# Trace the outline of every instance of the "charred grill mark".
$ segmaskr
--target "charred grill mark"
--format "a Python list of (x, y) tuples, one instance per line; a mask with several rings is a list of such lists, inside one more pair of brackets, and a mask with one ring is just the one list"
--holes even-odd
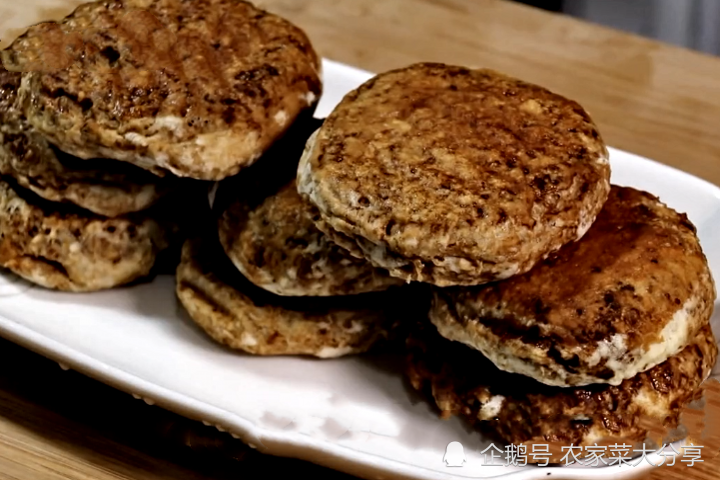
[(208, 305), (215, 311), (224, 315), (230, 316), (233, 314), (228, 310), (219, 302), (215, 300), (211, 293), (207, 292), (198, 285), (192, 283), (186, 280), (182, 280), (179, 287), (182, 289), (191, 291), (194, 296), (200, 299), (204, 303)]

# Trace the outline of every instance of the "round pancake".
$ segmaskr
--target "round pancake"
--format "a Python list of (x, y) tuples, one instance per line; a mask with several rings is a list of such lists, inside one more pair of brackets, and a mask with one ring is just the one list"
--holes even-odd
[(392, 298), (382, 294), (368, 294), (346, 297), (330, 297), (321, 299), (306, 297), (282, 297), (274, 295), (254, 285), (242, 276), (226, 256), (216, 239), (196, 239), (187, 240), (183, 248), (182, 259), (177, 271), (177, 295), (192, 319), (214, 340), (231, 348), (257, 355), (304, 355), (322, 358), (332, 358), (364, 352), (386, 337), (401, 317), (394, 310)]
[(257, 203), (246, 202), (243, 198), (236, 200), (223, 214), (219, 223), (219, 237), (226, 254), (245, 277), (256, 285), (278, 295), (287, 296), (322, 296), (347, 295), (385, 290), (390, 287), (405, 284), (403, 280), (392, 277), (385, 271), (376, 268), (363, 259), (354, 258), (345, 250), (333, 243), (315, 227), (311, 210), (298, 194), (294, 179), (276, 193)]
[(320, 212), (318, 227), (340, 245), (398, 277), (442, 286), (482, 284), (523, 273), (560, 246), (583, 237), (608, 196), (610, 171), (608, 152), (593, 122), (580, 105), (544, 89), (488, 70), (474, 70), (440, 64), (422, 63), (378, 75), (347, 95), (309, 142), (298, 169), (298, 189)]
[(652, 440), (660, 427), (666, 427), (668, 436), (680, 435), (665, 441), (681, 440), (683, 436), (676, 429), (682, 408), (701, 394), (700, 385), (709, 376), (716, 361), (718, 349), (710, 326), (705, 324), (688, 346), (666, 361), (615, 386), (600, 384), (573, 388), (551, 387), (524, 376), (500, 371), (478, 351), (440, 337), (429, 322), (423, 322), (408, 338), (407, 371), (412, 384), (418, 390), (428, 390), (445, 418), (455, 415), (465, 416), (479, 427), (514, 445), (536, 443), (544, 444), (579, 445), (626, 443), (637, 445), (648, 437)]
[(103, 159), (98, 162), (87, 162), (73, 157), (60, 151), (51, 145), (29, 125), (17, 107), (16, 100), (21, 74), (7, 71), (0, 67), (0, 174), (10, 176), (22, 187), (30, 190), (46, 200), (71, 203), (100, 215), (113, 217), (146, 209), (154, 204), (169, 191), (173, 181), (170, 177), (162, 179), (130, 164)]
[(443, 337), (464, 343), (479, 350), (501, 369), (526, 375), (548, 385), (575, 386), (596, 383), (609, 383), (615, 385), (666, 360), (686, 346), (709, 320), (716, 295), (714, 282), (694, 227), (687, 217), (667, 207), (651, 194), (629, 188), (613, 186), (603, 209), (583, 239), (562, 248), (553, 258), (547, 259), (525, 274), (484, 287), (436, 289), (430, 317)]
[(321, 93), (321, 62), (305, 33), (287, 21), (239, 0), (201, 0), (187, 1), (109, 0), (83, 4), (59, 23), (50, 22), (33, 26), (2, 53), (6, 69), (25, 72), (20, 90), (29, 123), (62, 150), (81, 158), (110, 158), (126, 161), (154, 171), (169, 171), (176, 175), (214, 181), (237, 173), (240, 169), (253, 163), (289, 126), (301, 111), (314, 107)]
[(168, 246), (173, 227), (162, 224), (145, 214), (136, 214), (114, 218), (101, 217), (79, 209), (60, 206), (46, 201), (5, 181), (0, 181), (0, 265), (31, 282), (46, 288), (72, 292), (87, 292), (107, 289), (129, 283), (149, 275), (158, 254)]

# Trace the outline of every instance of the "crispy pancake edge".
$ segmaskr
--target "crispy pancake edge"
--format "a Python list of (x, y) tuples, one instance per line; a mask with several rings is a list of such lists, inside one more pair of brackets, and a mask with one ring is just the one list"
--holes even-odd
[(217, 342), (237, 350), (256, 355), (306, 355), (322, 358), (332, 358), (365, 352), (387, 336), (398, 320), (387, 307), (389, 299), (383, 299), (373, 293), (375, 301), (366, 296), (358, 296), (356, 300), (348, 301), (350, 297), (335, 297), (323, 299), (278, 297), (255, 286), (238, 272), (219, 246), (209, 239), (189, 239), (183, 247), (182, 260), (177, 271), (177, 295), (193, 321)]
[(150, 274), (155, 263), (157, 255), (169, 246), (170, 230), (147, 215), (139, 215), (110, 218), (102, 217), (73, 208), (61, 208), (44, 201), (29, 192), (22, 192), (5, 181), (0, 181), (0, 264), (28, 281), (46, 288), (72, 292), (86, 292), (103, 290), (127, 284)]
[(278, 295), (289, 296), (319, 296), (350, 295), (385, 290), (393, 286), (404, 285), (403, 281), (390, 276), (364, 260), (355, 258), (343, 249), (333, 243), (314, 226), (311, 208), (299, 197), (294, 180), (257, 204), (252, 205), (242, 198), (235, 201), (223, 214), (219, 223), (219, 237), (225, 251), (236, 267), (254, 284)]
[(414, 388), (426, 392), (436, 403), (443, 417), (461, 415), (477, 426), (512, 444), (557, 442), (566, 445), (590, 445), (608, 438), (637, 445), (648, 437), (648, 425), (664, 426), (672, 436), (683, 406), (698, 397), (700, 384), (710, 375), (717, 358), (718, 348), (710, 325), (705, 325), (691, 344), (665, 362), (622, 382), (619, 386), (599, 385), (572, 388), (550, 387), (518, 374), (509, 374), (499, 370), (479, 352), (440, 337), (429, 322), (423, 322), (410, 334), (407, 344), (407, 374)]
[(436, 289), (430, 317), (442, 335), (478, 349), (502, 369), (530, 376), (548, 385), (573, 386), (595, 383), (617, 384), (664, 361), (685, 347), (711, 316), (716, 295), (714, 281), (692, 224), (687, 217), (667, 207), (653, 195), (630, 188), (614, 186), (605, 208), (583, 239), (562, 249), (552, 258), (542, 262), (526, 274), (483, 287)]

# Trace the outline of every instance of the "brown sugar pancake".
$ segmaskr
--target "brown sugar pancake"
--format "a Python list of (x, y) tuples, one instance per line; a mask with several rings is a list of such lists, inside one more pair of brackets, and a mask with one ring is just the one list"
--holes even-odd
[(214, 340), (231, 348), (257, 355), (305, 355), (323, 358), (332, 358), (364, 352), (387, 338), (403, 316), (396, 304), (397, 297), (386, 296), (384, 292), (351, 296), (318, 298), (304, 297), (281, 297), (259, 288), (243, 277), (226, 256), (216, 238), (188, 239), (183, 248), (182, 259), (177, 271), (177, 295), (192, 319)]
[(74, 292), (87, 292), (108, 289), (129, 283), (149, 275), (155, 264), (157, 256), (169, 246), (175, 232), (175, 227), (147, 212), (143, 212), (114, 218), (102, 217), (80, 209), (48, 202), (5, 181), (0, 181), (0, 265), (32, 283), (46, 288)]
[[(407, 371), (412, 385), (420, 391), (427, 390), (436, 403), (443, 417), (462, 415), (483, 429), (514, 445), (531, 443), (585, 446), (610, 440), (614, 443), (638, 445), (645, 441), (650, 426), (666, 429), (668, 437), (677, 426), (682, 408), (700, 394), (699, 386), (709, 376), (717, 358), (717, 345), (709, 324), (705, 324), (685, 348), (662, 363), (615, 386), (602, 384), (568, 388), (547, 386), (525, 376), (501, 371), (479, 352), (469, 347), (442, 338), (429, 322), (423, 322), (408, 338)], [(665, 440), (681, 440), (682, 436)]]
[(226, 253), (243, 275), (254, 284), (278, 295), (289, 296), (320, 296), (349, 295), (384, 290), (390, 287), (405, 284), (403, 280), (392, 277), (385, 271), (374, 267), (366, 260), (353, 257), (344, 249), (336, 245), (314, 226), (312, 209), (300, 198), (294, 179), (274, 194), (257, 203), (250, 203), (238, 198), (225, 212), (219, 223), (219, 236)]
[(104, 159), (94, 162), (77, 159), (59, 150), (50, 144), (28, 124), (22, 112), (18, 110), (16, 100), (22, 74), (7, 71), (0, 66), (0, 174), (11, 177), (22, 187), (30, 190), (44, 199), (56, 202), (71, 203), (97, 214), (112, 217), (147, 209), (179, 183), (172, 177), (160, 178), (146, 171), (127, 163)]
[(480, 351), (502, 370), (526, 375), (548, 385), (575, 386), (596, 383), (618, 384), (665, 361), (690, 344), (711, 316), (716, 295), (714, 281), (692, 224), (684, 214), (677, 213), (651, 194), (630, 188), (613, 186), (603, 209), (582, 240), (569, 244), (525, 274), (484, 287), (436, 289), (430, 318), (442, 336), (465, 344)]
[(610, 171), (608, 152), (593, 121), (579, 104), (537, 86), (488, 70), (476, 70), (434, 63), (422, 63), (378, 75), (347, 95), (312, 138), (298, 168), (298, 191), (319, 210), (318, 227), (338, 244), (402, 279), (432, 283), (439, 286), (484, 284), (522, 273), (563, 245), (583, 237), (608, 195)]
[(60, 22), (47, 22), (32, 27), (2, 52), (6, 69), (24, 73), (20, 93), (28, 120), (34, 128), (62, 150), (83, 159), (108, 158), (130, 162), (150, 170), (205, 180), (217, 180), (234, 174), (256, 161), (304, 110), (314, 108), (321, 93), (321, 62), (304, 32), (286, 20), (239, 0), (108, 0), (83, 4)]

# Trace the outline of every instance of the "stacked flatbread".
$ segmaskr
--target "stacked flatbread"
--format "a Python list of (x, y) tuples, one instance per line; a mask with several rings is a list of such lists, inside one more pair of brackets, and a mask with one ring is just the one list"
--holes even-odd
[(18, 95), (23, 77), (21, 73), (0, 69), (0, 265), (33, 283), (47, 288), (77, 292), (97, 291), (125, 284), (151, 274), (158, 255), (168, 248), (176, 228), (173, 224), (160, 216), (162, 201), (174, 188), (172, 179), (158, 177), (134, 166), (111, 160), (82, 161), (62, 151), (34, 128), (28, 120)]
[(0, 233), (0, 264), (38, 285), (68, 291), (93, 291), (122, 285), (151, 274), (157, 256), (172, 244), (180, 225), (187, 223), (200, 180), (218, 180), (234, 174), (255, 162), (303, 112), (313, 110), (320, 93), (320, 62), (304, 33), (288, 22), (245, 3), (232, 0), (203, 0), (191, 2), (115, 0), (84, 4), (62, 21), (34, 25), (1, 54), (5, 68), (0, 71)]
[(184, 244), (177, 272), (177, 296), (193, 320), (215, 341), (250, 354), (334, 357), (365, 352), (406, 330), (409, 377), (417, 389), (428, 389), (444, 416), (460, 414), (482, 424), (507, 442), (587, 445), (609, 439), (636, 444), (646, 439), (648, 421), (675, 428), (681, 407), (696, 398), (718, 355), (709, 320), (717, 292), (693, 224), (649, 193), (611, 185), (608, 151), (593, 120), (579, 104), (541, 87), (493, 71), (425, 62), (379, 74), (348, 94), (323, 122), (311, 118), (322, 91), (320, 61), (305, 33), (289, 22), (238, 0), (111, 0), (85, 4), (61, 22), (36, 25), (4, 51), (0, 75), (0, 264), (39, 285), (73, 292), (115, 287), (150, 274), (158, 254), (168, 247), (187, 206), (193, 186), (217, 181), (208, 209)]
[(408, 372), (414, 388), (428, 391), (444, 415), (464, 415), (509, 443), (583, 445), (612, 440), (636, 445), (646, 439), (648, 424), (676, 428), (681, 408), (697, 397), (717, 358), (717, 348), (709, 322), (715, 297), (715, 285), (692, 223), (648, 193), (611, 185), (608, 152), (592, 119), (580, 105), (545, 89), (492, 71), (424, 63), (380, 74), (347, 95), (312, 136), (298, 168), (297, 188), (312, 210), (316, 227), (350, 254), (390, 273), (394, 277), (431, 285), (433, 299), (427, 320), (420, 320), (408, 338)]
[(262, 355), (306, 355), (321, 358), (332, 358), (365, 352), (391, 339), (401, 318), (414, 309), (407, 309), (397, 288), (406, 282), (389, 276), (387, 272), (351, 255), (327, 239), (314, 225), (311, 211), (297, 193), (294, 175), (307, 138), (320, 121), (314, 120), (299, 120), (283, 140), (279, 142), (255, 165), (239, 175), (220, 184), (213, 200), (213, 208), (217, 215), (217, 222), (209, 226), (202, 237), (189, 240), (184, 247), (181, 263), (177, 272), (177, 294), (193, 320), (218, 342), (247, 353)]

